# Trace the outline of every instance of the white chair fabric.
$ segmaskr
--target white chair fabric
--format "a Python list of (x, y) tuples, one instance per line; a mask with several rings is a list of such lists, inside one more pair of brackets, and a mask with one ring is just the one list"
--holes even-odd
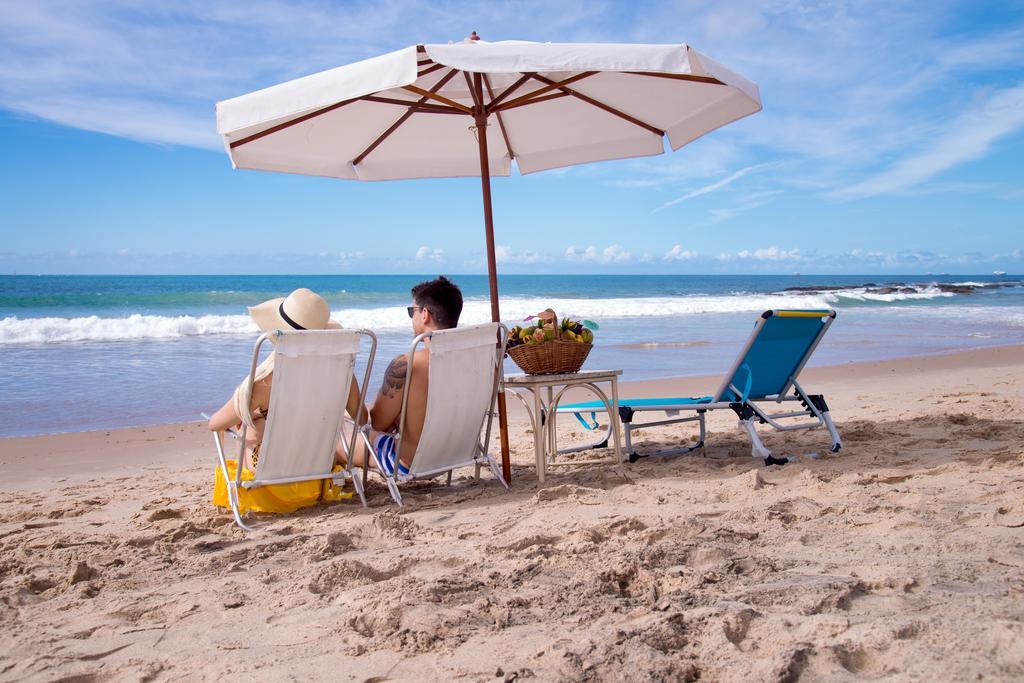
[(314, 478), (331, 472), (337, 443), (349, 394), (356, 356), (359, 350), (360, 332), (346, 330), (310, 330), (285, 333), (277, 337), (272, 389), (268, 416), (254, 482), (309, 476)]
[(487, 413), (491, 409), (497, 363), (498, 323), (438, 331), (431, 335), (427, 406), (423, 430), (410, 469), (409, 479), (472, 464), (480, 453), (481, 433)]

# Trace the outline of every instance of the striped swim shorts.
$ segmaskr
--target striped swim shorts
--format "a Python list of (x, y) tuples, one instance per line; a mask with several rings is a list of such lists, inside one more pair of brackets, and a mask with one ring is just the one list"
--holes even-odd
[[(379, 465), (386, 475), (394, 476), (395, 472), (395, 465), (397, 458), (397, 451), (395, 437), (391, 434), (383, 433), (378, 435), (374, 445)], [(398, 473), (404, 475), (409, 475), (409, 469), (398, 460)]]

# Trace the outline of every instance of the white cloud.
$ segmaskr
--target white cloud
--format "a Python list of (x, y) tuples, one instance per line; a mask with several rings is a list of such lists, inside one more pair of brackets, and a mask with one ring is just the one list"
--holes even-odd
[(664, 255), (663, 260), (668, 261), (687, 261), (695, 259), (698, 257), (698, 251), (686, 250), (682, 249), (681, 245), (676, 244)]
[[(353, 252), (340, 251), (338, 254), (338, 260), (343, 263), (352, 261), (363, 260), (366, 256), (363, 251), (358, 250)], [(417, 253), (417, 259), (419, 256), (419, 250)], [(325, 254), (321, 251), (321, 255)]]
[(708, 210), (713, 222), (728, 220), (752, 210), (766, 205), (770, 203), (779, 195), (783, 194), (784, 190), (770, 190), (751, 193), (739, 199), (736, 205), (730, 207), (718, 208)]
[(416, 260), (421, 261), (428, 261), (439, 262), (443, 260), (445, 253), (443, 249), (435, 248), (424, 245), (417, 250), (415, 256)]
[(496, 245), (495, 250), (495, 256), (497, 263), (512, 264), (521, 264), (528, 265), (547, 261), (548, 259), (536, 251), (531, 250), (517, 251), (506, 245)]
[(773, 245), (766, 248), (757, 249), (753, 251), (743, 250), (737, 253), (738, 259), (750, 259), (762, 261), (792, 261), (801, 260), (802, 257), (799, 249), (785, 250)]
[(737, 260), (750, 261), (768, 261), (772, 262), (791, 261), (798, 261), (805, 260), (804, 256), (798, 248), (787, 250), (774, 245), (767, 247), (754, 250), (742, 250), (735, 253), (721, 252), (716, 258), (717, 261), (728, 262)]
[(613, 244), (600, 251), (592, 245), (582, 249), (572, 245), (567, 248), (565, 254), (566, 258), (570, 261), (587, 262), (591, 262), (603, 264), (618, 263), (623, 263), (632, 261), (633, 257), (631, 253), (618, 244)]
[(675, 199), (666, 202), (657, 208), (654, 212), (660, 211), (685, 201), (714, 191), (725, 187), (748, 174), (778, 164), (775, 162), (752, 165), (742, 168), (728, 176), (715, 182), (691, 191)]
[(982, 103), (949, 122), (935, 140), (930, 141), (926, 150), (900, 160), (881, 173), (849, 186), (829, 192), (826, 196), (839, 199), (857, 199), (882, 194), (890, 194), (907, 190), (956, 165), (982, 157), (997, 139), (1016, 131), (1024, 126), (1024, 85), (997, 92)]
[(632, 254), (624, 249), (618, 244), (614, 244), (604, 249), (601, 255), (601, 262), (609, 263), (610, 262), (627, 262), (632, 260)]

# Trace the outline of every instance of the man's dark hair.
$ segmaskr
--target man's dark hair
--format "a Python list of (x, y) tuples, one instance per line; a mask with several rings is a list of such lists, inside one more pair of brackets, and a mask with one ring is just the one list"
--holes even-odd
[(447, 329), (456, 327), (463, 307), (463, 298), (459, 287), (443, 275), (434, 280), (426, 281), (416, 285), (412, 288), (411, 292), (414, 303), (428, 309), (440, 329)]

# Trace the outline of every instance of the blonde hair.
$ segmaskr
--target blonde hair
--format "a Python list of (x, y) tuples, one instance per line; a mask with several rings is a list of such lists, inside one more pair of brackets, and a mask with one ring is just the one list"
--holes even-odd
[[(251, 404), (253, 383), (247, 375), (234, 391), (232, 402), (236, 413), (249, 429), (256, 429), (252, 417), (252, 408)], [(272, 354), (258, 365), (254, 377), (254, 381), (259, 382), (272, 375), (274, 367), (274, 355)]]

